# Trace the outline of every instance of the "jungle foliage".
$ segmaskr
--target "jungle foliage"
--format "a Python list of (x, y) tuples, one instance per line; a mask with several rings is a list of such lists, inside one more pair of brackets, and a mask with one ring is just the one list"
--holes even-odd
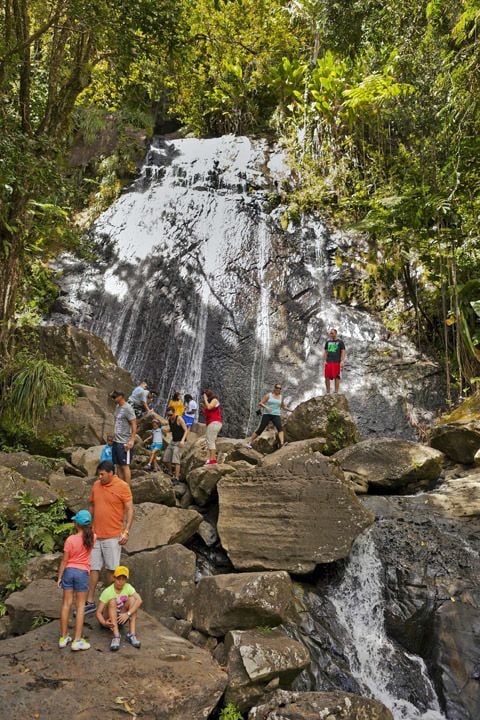
[[(250, 0), (115, 0), (5, 0), (0, 45), (0, 341), (5, 347), (11, 324), (41, 314), (51, 297), (51, 279), (46, 263), (57, 251), (76, 245), (84, 252), (76, 226), (85, 208), (89, 219), (115, 198), (135, 164), (135, 138), (171, 117), (198, 135), (215, 135), (227, 132), (263, 135), (282, 140), (289, 149), (295, 181), (282, 191), (291, 208), (287, 219), (295, 220), (302, 209), (322, 212), (362, 239), (336, 261), (357, 266), (358, 282), (336, 288), (339, 297), (381, 312), (392, 328), (409, 331), (422, 349), (436, 350), (444, 359), (449, 384), (473, 386), (479, 375), (480, 253), (478, 222), (480, 215), (479, 0)], [(116, 136), (97, 163), (72, 166), (71, 151), (78, 139), (93, 147), (108, 134)]]

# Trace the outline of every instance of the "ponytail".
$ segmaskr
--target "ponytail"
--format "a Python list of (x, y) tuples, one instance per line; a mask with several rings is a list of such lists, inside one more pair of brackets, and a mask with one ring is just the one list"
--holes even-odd
[(94, 544), (94, 537), (92, 525), (87, 525), (85, 526), (81, 526), (82, 531), (83, 535), (83, 542), (84, 546), (87, 550), (91, 550)]

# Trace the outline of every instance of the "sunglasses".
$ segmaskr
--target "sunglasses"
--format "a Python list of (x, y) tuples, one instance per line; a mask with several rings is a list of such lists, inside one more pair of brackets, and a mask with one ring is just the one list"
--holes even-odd
[(275, 389), (281, 390), (282, 388), (281, 386), (275, 385)]

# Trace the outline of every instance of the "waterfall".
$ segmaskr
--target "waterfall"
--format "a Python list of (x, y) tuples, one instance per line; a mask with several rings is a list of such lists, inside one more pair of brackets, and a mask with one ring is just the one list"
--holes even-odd
[(291, 220), (289, 206), (292, 180), (284, 151), (264, 140), (228, 136), (208, 139), (153, 139), (139, 177), (96, 222), (90, 231), (96, 260), (61, 258), (56, 266), (61, 274), (61, 309), (51, 315), (50, 322), (72, 322), (101, 336), (136, 381), (145, 378), (158, 393), (158, 407), (161, 411), (174, 390), (197, 396), (203, 384), (213, 387), (220, 395), (224, 416), (224, 432), (236, 437), (252, 429), (257, 401), (277, 380), (282, 382), (289, 406), (324, 392), (322, 354), (328, 328), (335, 324), (347, 345), (347, 365), (340, 390), (346, 393), (364, 435), (377, 433), (413, 436), (405, 410), (406, 402), (424, 418), (426, 406), (438, 405), (434, 364), (423, 371), (418, 353), (404, 337), (390, 338), (381, 322), (368, 313), (337, 302), (332, 298), (336, 247), (347, 241), (344, 233), (329, 233), (321, 219), (305, 213)]
[[(367, 531), (358, 538), (352, 550), (342, 582), (328, 597), (335, 609), (337, 621), (344, 630), (349, 646), (346, 650), (350, 660), (350, 671), (364, 693), (378, 699), (391, 710), (396, 720), (445, 720), (445, 716), (441, 713), (435, 691), (427, 673), (423, 660), (406, 652), (393, 644), (386, 635), (384, 624), (384, 605), (382, 583), (382, 566), (377, 554), (371, 532)], [(412, 694), (412, 687), (419, 684), (421, 688), (420, 708), (404, 696)]]

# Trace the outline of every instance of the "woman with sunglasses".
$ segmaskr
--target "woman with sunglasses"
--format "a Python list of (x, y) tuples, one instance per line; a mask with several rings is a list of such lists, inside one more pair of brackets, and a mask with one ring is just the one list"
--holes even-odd
[(251, 447), (254, 440), (261, 435), (271, 422), (277, 431), (280, 447), (284, 446), (284, 434), (281, 416), (281, 410), (291, 411), (285, 406), (281, 392), (282, 386), (278, 383), (276, 383), (272, 392), (265, 394), (258, 403), (260, 408), (264, 410), (259, 426), (248, 440), (246, 446)]

